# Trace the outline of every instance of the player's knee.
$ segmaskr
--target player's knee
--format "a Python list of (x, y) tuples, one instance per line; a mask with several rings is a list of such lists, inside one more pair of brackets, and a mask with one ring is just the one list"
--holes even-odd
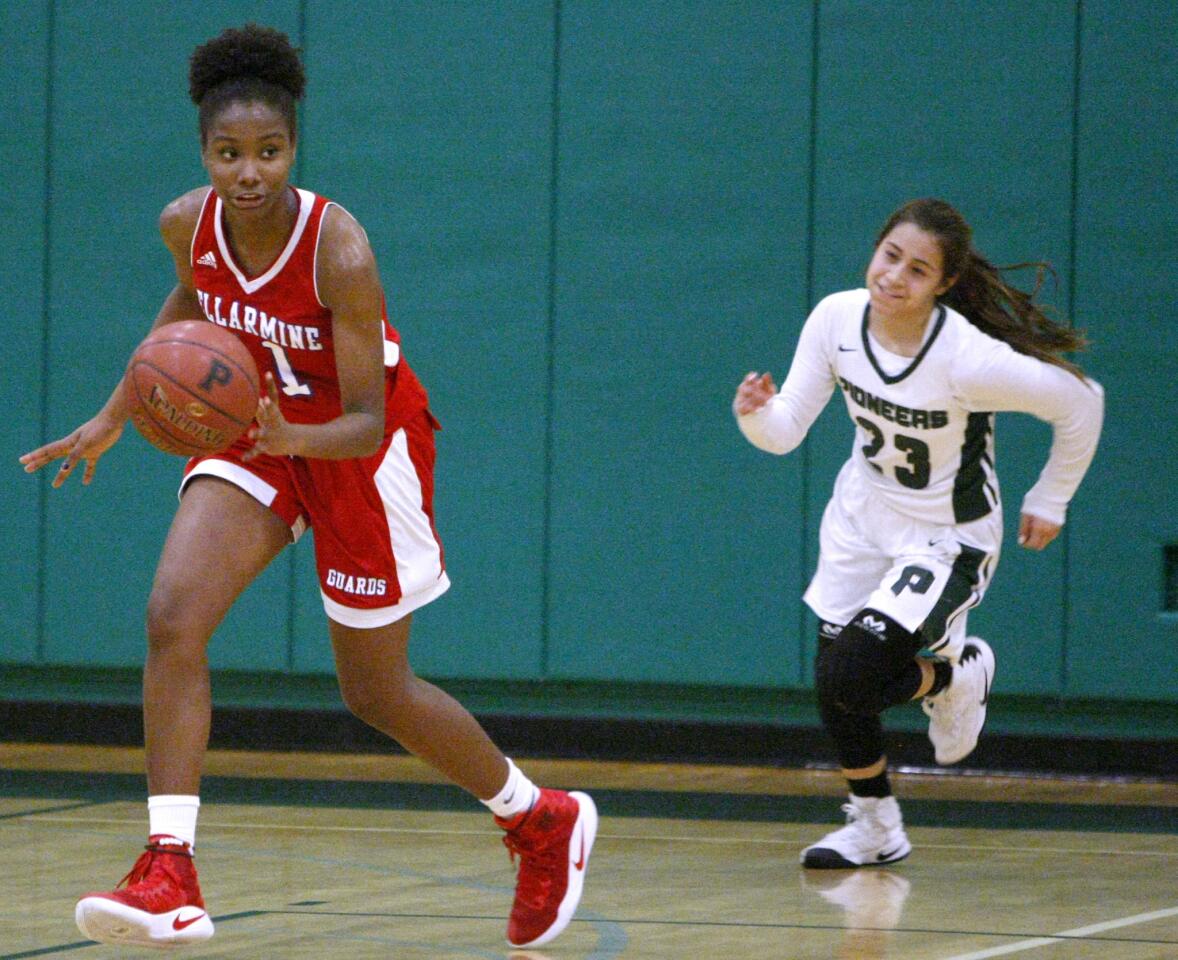
[(383, 730), (388, 726), (388, 705), (369, 688), (362, 684), (348, 684), (340, 683), (340, 691), (342, 701), (351, 714), (364, 723), (375, 728)]
[(858, 715), (876, 715), (889, 706), (882, 694), (884, 688), (893, 675), (915, 652), (913, 635), (889, 617), (877, 611), (866, 609), (855, 618), (829, 643), (820, 651), (816, 665), (816, 685), (820, 707), (824, 712), (841, 711)]
[(157, 583), (148, 599), (146, 611), (146, 633), (149, 650), (155, 653), (182, 654), (203, 658), (210, 630), (205, 627), (200, 616), (196, 615), (189, 597), (190, 593), (182, 590), (171, 590)]
[(868, 688), (872, 682), (869, 659), (861, 649), (849, 639), (829, 645), (819, 656), (816, 668), (816, 684), (820, 708), (825, 712), (846, 712), (856, 714), (871, 713), (871, 697)]
[(346, 707), (358, 720), (400, 741), (404, 725), (409, 722), (414, 712), (414, 687), (418, 682), (415, 676), (371, 675), (363, 672), (342, 670), (337, 676), (341, 697)]

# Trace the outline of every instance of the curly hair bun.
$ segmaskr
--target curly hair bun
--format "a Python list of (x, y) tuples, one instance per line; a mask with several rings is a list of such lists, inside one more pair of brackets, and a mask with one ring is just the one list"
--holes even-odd
[(193, 102), (199, 106), (209, 92), (229, 81), (258, 80), (284, 89), (296, 101), (302, 97), (306, 80), (299, 52), (284, 33), (272, 28), (250, 23), (241, 28), (230, 28), (198, 47), (190, 58), (189, 93)]

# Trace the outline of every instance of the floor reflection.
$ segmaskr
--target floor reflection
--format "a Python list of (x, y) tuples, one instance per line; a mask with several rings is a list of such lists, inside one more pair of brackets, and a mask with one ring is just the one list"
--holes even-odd
[(892, 930), (899, 925), (905, 901), (910, 891), (910, 882), (900, 874), (879, 868), (848, 870), (801, 870), (801, 882), (804, 889), (816, 894), (829, 903), (842, 909), (846, 931), (837, 956), (838, 960), (884, 960), (887, 956)]

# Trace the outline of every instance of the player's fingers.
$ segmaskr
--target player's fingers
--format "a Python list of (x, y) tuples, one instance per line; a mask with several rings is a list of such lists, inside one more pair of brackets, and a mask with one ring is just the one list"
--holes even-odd
[(246, 449), (242, 454), (243, 462), (249, 462), (255, 458), (264, 451), (261, 446), (262, 442), (259, 438), (262, 431), (256, 427), (251, 429), (248, 434), (249, 439), (253, 441), (253, 445)]
[(1027, 514), (1022, 514), (1020, 518), (1017, 541), (1019, 545), (1026, 546), (1031, 533), (1031, 517)]
[(1046, 523), (1041, 525), (1037, 531), (1037, 535), (1036, 539), (1039, 544), (1037, 548), (1041, 550), (1047, 547), (1057, 536), (1061, 528), (1057, 525)]
[(23, 464), (26, 472), (32, 473), (56, 459), (66, 454), (72, 446), (72, 441), (68, 439), (55, 441), (23, 455), (19, 458), (19, 462)]
[(277, 406), (279, 402), (279, 392), (273, 373), (267, 372), (265, 376), (267, 392), (269, 399)]
[(1023, 514), (1020, 518), (1019, 543), (1028, 549), (1041, 550), (1048, 546), (1057, 536), (1062, 529), (1061, 525), (1052, 522), (1029, 514)]
[(79, 453), (76, 446), (69, 454), (61, 466), (52, 483), (52, 488), (59, 488), (68, 478), (76, 465), (80, 457)]

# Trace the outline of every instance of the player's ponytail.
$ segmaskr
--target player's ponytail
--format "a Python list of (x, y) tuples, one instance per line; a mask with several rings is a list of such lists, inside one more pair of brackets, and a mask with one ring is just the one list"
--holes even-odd
[(292, 143), (296, 138), (297, 115), (296, 104), (303, 94), (306, 80), (299, 52), (286, 35), (275, 29), (250, 23), (240, 29), (230, 28), (195, 49), (190, 59), (189, 92), (192, 101), (198, 106), (201, 141), (203, 146), (213, 118), (230, 102), (261, 101), (271, 106), (283, 115), (289, 126)]
[[(1005, 342), (1017, 351), (1068, 370), (1079, 377), (1084, 376), (1079, 366), (1064, 358), (1063, 354), (1084, 349), (1089, 342), (1082, 333), (1051, 319), (1034, 300), (1051, 268), (1044, 262), (1029, 262), (999, 267), (992, 264), (972, 246), (972, 229), (958, 211), (945, 201), (926, 198), (910, 201), (892, 214), (880, 234), (877, 244), (898, 224), (908, 222), (936, 236), (941, 246), (944, 277), (957, 279), (940, 299), (988, 335)], [(1029, 268), (1036, 270), (1036, 281), (1033, 289), (1029, 294), (1007, 283), (1002, 276), (1005, 272)]]

